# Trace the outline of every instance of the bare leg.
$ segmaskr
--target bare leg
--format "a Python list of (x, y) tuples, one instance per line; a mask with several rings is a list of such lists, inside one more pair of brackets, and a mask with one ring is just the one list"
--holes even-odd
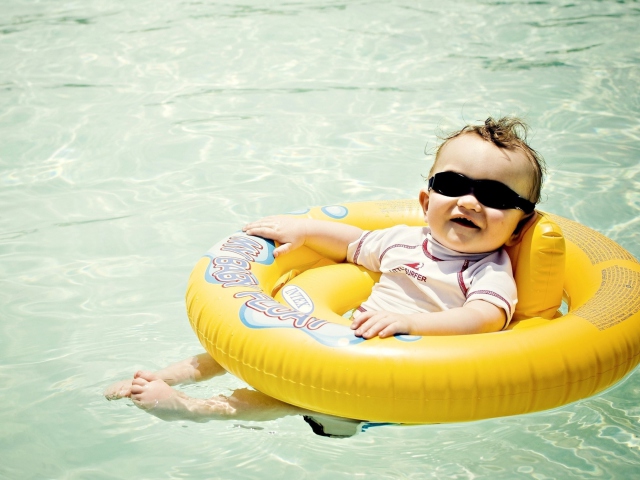
[(304, 410), (279, 401), (256, 391), (245, 388), (238, 389), (229, 397), (222, 395), (215, 396), (208, 399), (197, 399), (175, 390), (159, 377), (150, 372), (137, 372), (132, 382), (131, 393), (131, 398), (135, 405), (164, 420), (182, 420), (205, 421), (217, 419), (234, 418), (240, 420), (267, 421), (289, 415), (308, 413)]
[(189, 420), (201, 422), (217, 419), (231, 419), (255, 421), (267, 421), (290, 415), (305, 415), (305, 419), (317, 434), (335, 437), (347, 437), (355, 434), (360, 423), (359, 421), (321, 415), (287, 404), (256, 391), (245, 388), (235, 390), (231, 396), (218, 395), (207, 399), (195, 399), (170, 387), (173, 385), (196, 382), (227, 373), (207, 352), (171, 365), (156, 372), (138, 371), (131, 380), (123, 380), (110, 385), (103, 393), (108, 400), (130, 397), (136, 406), (164, 420)]
[[(177, 363), (173, 364), (154, 373), (155, 377), (164, 381), (168, 385), (174, 385), (197, 382), (204, 380), (226, 373), (224, 369), (207, 353), (203, 353), (196, 356), (188, 358)], [(103, 395), (109, 400), (113, 400), (131, 396), (132, 379), (126, 379), (115, 383), (106, 388)]]

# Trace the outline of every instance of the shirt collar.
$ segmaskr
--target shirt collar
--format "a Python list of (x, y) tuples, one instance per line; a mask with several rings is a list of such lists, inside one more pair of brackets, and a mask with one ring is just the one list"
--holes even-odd
[(433, 238), (430, 228), (426, 226), (426, 239), (425, 246), (428, 254), (440, 260), (464, 260), (477, 261), (489, 255), (494, 252), (476, 253), (466, 253), (453, 250), (443, 245)]

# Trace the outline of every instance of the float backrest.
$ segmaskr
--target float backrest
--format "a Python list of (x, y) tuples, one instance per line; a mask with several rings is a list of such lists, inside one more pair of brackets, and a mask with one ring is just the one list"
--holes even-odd
[(520, 243), (506, 249), (511, 260), (518, 293), (518, 301), (514, 315), (515, 321), (533, 317), (539, 317), (550, 319), (555, 317), (562, 302), (566, 252), (564, 238), (560, 227), (552, 221), (543, 213), (537, 213), (538, 217), (535, 223), (529, 226)]

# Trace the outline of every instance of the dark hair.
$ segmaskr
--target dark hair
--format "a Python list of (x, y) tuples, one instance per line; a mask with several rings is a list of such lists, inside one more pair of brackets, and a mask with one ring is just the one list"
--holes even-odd
[(467, 133), (476, 134), (486, 141), (490, 142), (500, 148), (511, 150), (521, 149), (531, 163), (533, 175), (531, 188), (528, 199), (537, 204), (540, 200), (543, 179), (546, 173), (546, 166), (543, 157), (526, 143), (528, 127), (521, 119), (513, 116), (505, 116), (496, 121), (491, 117), (487, 118), (483, 125), (468, 125), (460, 130), (446, 136), (436, 150), (435, 161), (428, 176), (433, 174), (442, 148), (451, 140)]

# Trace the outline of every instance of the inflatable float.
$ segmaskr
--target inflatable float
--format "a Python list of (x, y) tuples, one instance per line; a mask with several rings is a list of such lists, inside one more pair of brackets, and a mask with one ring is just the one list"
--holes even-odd
[[(197, 264), (190, 277), (186, 298), (189, 320), (202, 345), (224, 368), (263, 393), (302, 408), (333, 415), (376, 422), (415, 423), (457, 422), (528, 413), (558, 407), (593, 395), (617, 383), (640, 362), (640, 264), (627, 251), (608, 238), (571, 220), (540, 212), (536, 223), (527, 231), (522, 242), (509, 251), (520, 296), (514, 319), (506, 330), (495, 333), (440, 337), (396, 336), (392, 338), (364, 340), (353, 335), (346, 314), (367, 298), (379, 275), (352, 264), (337, 264), (304, 247), (273, 260), (273, 242), (239, 233), (219, 241)], [(357, 203), (315, 208), (295, 214), (356, 225), (364, 229), (385, 228), (396, 224), (423, 225), (423, 215), (417, 200)]]

